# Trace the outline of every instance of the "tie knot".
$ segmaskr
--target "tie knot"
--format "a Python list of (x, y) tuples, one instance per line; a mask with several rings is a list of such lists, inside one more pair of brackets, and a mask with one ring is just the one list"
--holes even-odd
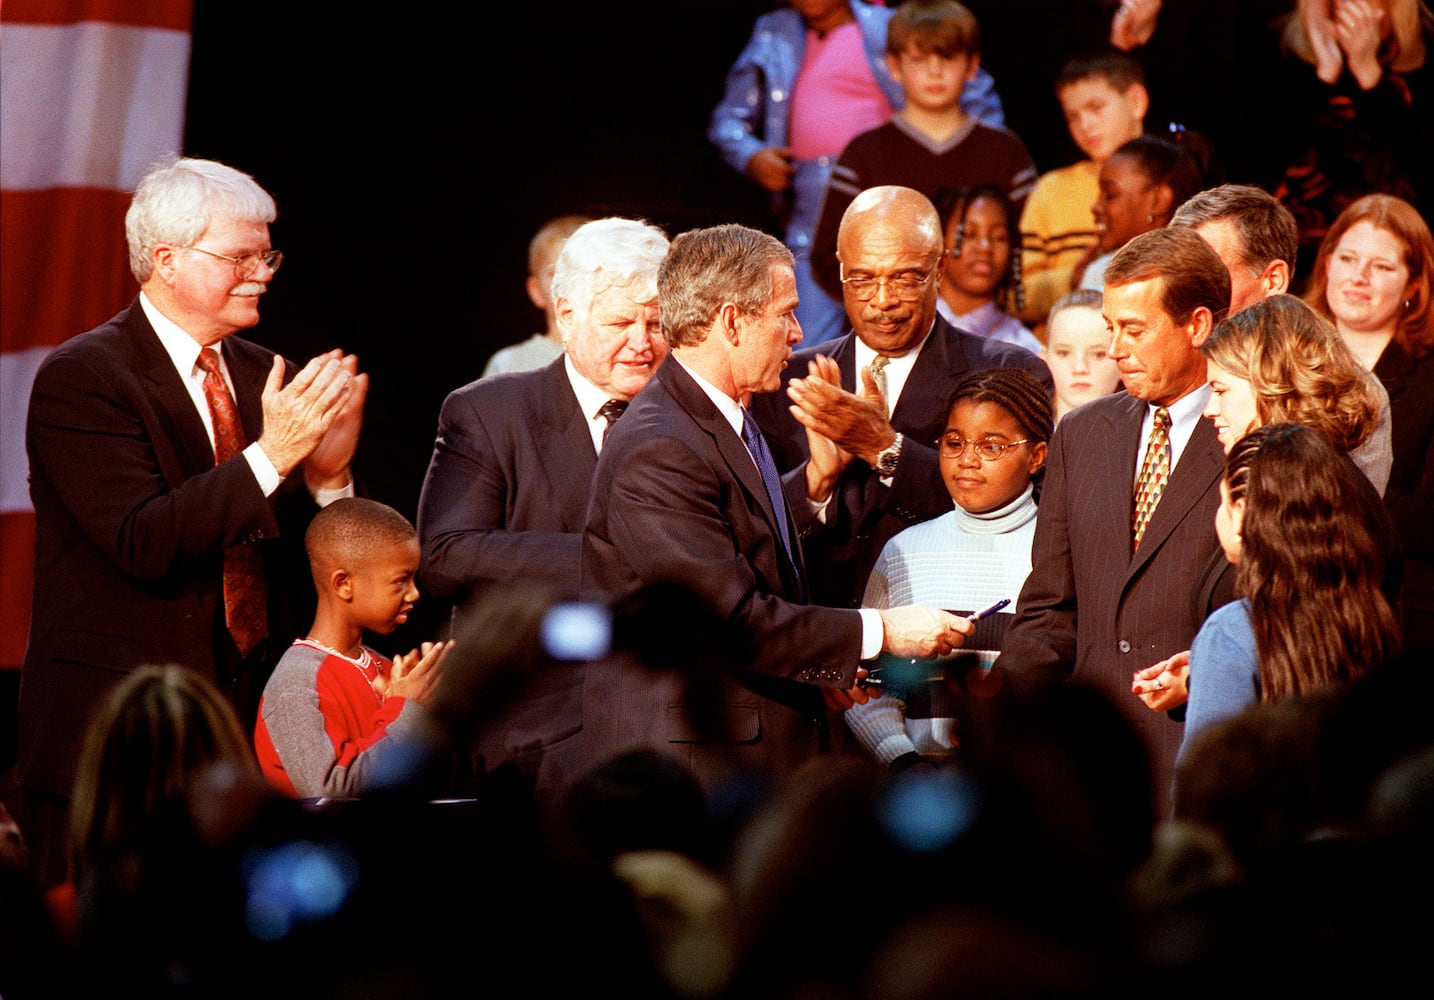
[(742, 435), (745, 441), (750, 445), (758, 439), (759, 430), (755, 421), (744, 407), (742, 411), (743, 416), (742, 431)]
[(629, 405), (628, 401), (614, 399), (610, 399), (602, 405), (598, 412), (610, 425), (618, 419), (625, 411)]
[(206, 347), (201, 350), (197, 365), (206, 372), (215, 373), (219, 372), (219, 353), (212, 348)]
[(1154, 426), (1161, 429), (1168, 429), (1171, 424), (1171, 419), (1169, 411), (1166, 407), (1162, 406), (1156, 409), (1154, 416)]

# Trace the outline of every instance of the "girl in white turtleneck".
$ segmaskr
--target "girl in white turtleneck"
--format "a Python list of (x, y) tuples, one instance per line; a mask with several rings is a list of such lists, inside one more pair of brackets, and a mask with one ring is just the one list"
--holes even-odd
[(1003, 599), (1011, 600), (1004, 610), (981, 620), (963, 648), (941, 661), (900, 661), (883, 657), (872, 672), (871, 699), (845, 711), (847, 725), (866, 749), (881, 763), (896, 766), (948, 756), (954, 748), (955, 703), (962, 684), (985, 677), (998, 655), (1000, 641), (1030, 567), (1037, 510), (1034, 479), (1043, 467), (1053, 423), (1053, 406), (1048, 392), (1027, 372), (1009, 367), (973, 372), (958, 383), (949, 402), (947, 425), (938, 443), (941, 472), (954, 503), (952, 512), (903, 530), (885, 545), (868, 580), (862, 605), (877, 608), (924, 604), (966, 614), (981, 610)]

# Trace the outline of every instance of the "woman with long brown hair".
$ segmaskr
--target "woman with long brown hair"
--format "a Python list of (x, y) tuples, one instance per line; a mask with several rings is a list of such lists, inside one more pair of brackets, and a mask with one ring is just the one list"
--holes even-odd
[(1398, 621), (1381, 585), (1385, 562), (1379, 541), (1370, 529), (1369, 504), (1376, 503), (1360, 482), (1360, 472), (1321, 432), (1299, 424), (1283, 423), (1259, 427), (1236, 442), (1227, 458), (1215, 528), (1228, 559), (1237, 566), (1237, 591), (1244, 596), (1212, 613), (1195, 637), (1190, 654), (1189, 697), (1181, 757), (1200, 731), (1256, 702), (1271, 702), (1304, 695), (1358, 678), (1399, 653), (1401, 642)]

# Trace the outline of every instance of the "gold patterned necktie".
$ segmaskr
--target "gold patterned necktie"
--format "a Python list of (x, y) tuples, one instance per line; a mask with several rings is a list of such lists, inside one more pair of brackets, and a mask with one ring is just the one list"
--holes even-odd
[(869, 365), (868, 370), (881, 395), (887, 416), (889, 417), (891, 408), (889, 402), (887, 374), (885, 370), (891, 359), (883, 355), (877, 355)]
[[(262, 556), (256, 544), (242, 541), (226, 549), (224, 555), (223, 586), (226, 624), (241, 656), (247, 656), (267, 634), (267, 582), (263, 574)], [(205, 371), (203, 389), (213, 422), (216, 465), (241, 454), (247, 443), (234, 400), (221, 374), (218, 354), (213, 348), (203, 348), (197, 365)]]
[(1157, 408), (1154, 415), (1152, 428), (1134, 496), (1133, 547), (1137, 550), (1145, 530), (1168, 482), (1170, 471), (1171, 447), (1168, 433), (1171, 421), (1168, 409), (1162, 406)]

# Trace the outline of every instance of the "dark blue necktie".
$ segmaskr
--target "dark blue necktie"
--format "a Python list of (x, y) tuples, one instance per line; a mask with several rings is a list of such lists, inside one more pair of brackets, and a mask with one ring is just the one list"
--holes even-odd
[(788, 528), (787, 509), (779, 475), (772, 455), (759, 428), (744, 407), (742, 435), (745, 443), (755, 462), (760, 473), (777, 521), (781, 542), (793, 570), (804, 599), (805, 587), (797, 569)]

